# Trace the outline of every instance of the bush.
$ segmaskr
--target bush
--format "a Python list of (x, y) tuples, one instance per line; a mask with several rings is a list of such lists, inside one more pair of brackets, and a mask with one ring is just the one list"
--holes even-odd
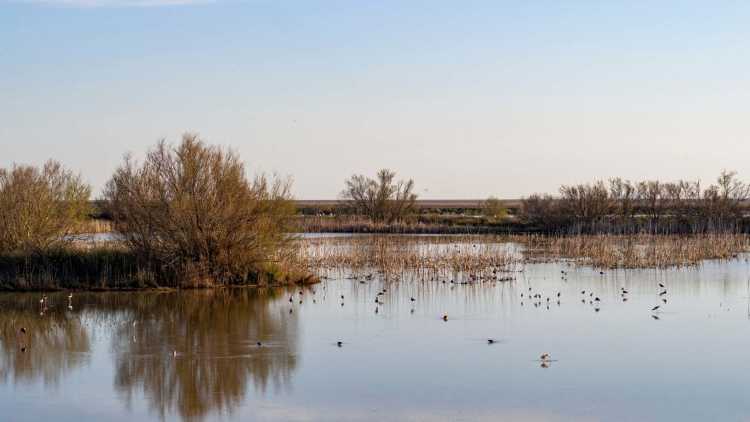
[(67, 235), (86, 217), (88, 210), (88, 201), (90, 194), (90, 187), (82, 182), (81, 178), (54, 161), (48, 161), (43, 167), (23, 166), (15, 165), (9, 170), (0, 168), (0, 253), (15, 252), (38, 253), (60, 245), (68, 241)]
[(290, 195), (290, 181), (277, 180), (271, 181), (262, 175), (249, 182), (242, 163), (236, 153), (218, 147), (205, 145), (196, 135), (186, 134), (176, 148), (160, 140), (141, 165), (128, 157), (107, 184), (105, 196), (115, 229), (123, 235), (127, 244), (143, 264), (159, 275), (161, 283), (184, 286), (255, 283), (267, 281), (264, 274), (277, 274), (278, 265), (292, 255), (290, 233), (295, 211)]
[(503, 204), (501, 200), (491, 196), (482, 203), (482, 215), (494, 222), (502, 220), (506, 218), (508, 214), (508, 210)]

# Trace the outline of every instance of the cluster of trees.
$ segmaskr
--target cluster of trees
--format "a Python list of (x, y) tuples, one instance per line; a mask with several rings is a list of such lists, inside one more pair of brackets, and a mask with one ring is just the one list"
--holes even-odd
[(714, 183), (703, 189), (700, 182), (683, 181), (663, 182), (656, 180), (633, 182), (618, 178), (586, 184), (561, 186), (558, 196), (536, 194), (524, 199), (521, 216), (526, 222), (547, 230), (604, 231), (698, 232), (736, 230), (744, 217), (745, 203), (750, 196), (750, 186), (737, 178), (736, 172), (723, 171)]
[[(141, 164), (128, 156), (113, 175), (104, 192), (104, 203), (117, 231), (124, 236), (126, 245), (145, 271), (155, 274), (161, 285), (201, 285), (257, 282), (280, 276), (277, 262), (281, 262), (291, 253), (288, 233), (296, 211), (291, 198), (289, 181), (259, 176), (251, 180), (247, 178), (243, 163), (233, 151), (207, 145), (195, 135), (186, 134), (179, 145), (173, 146), (161, 141), (149, 152)], [(19, 166), (0, 171), (0, 253), (45, 254), (56, 248), (69, 246), (69, 234), (80, 220), (86, 217), (91, 189), (80, 178), (56, 163), (50, 162), (42, 168)]]

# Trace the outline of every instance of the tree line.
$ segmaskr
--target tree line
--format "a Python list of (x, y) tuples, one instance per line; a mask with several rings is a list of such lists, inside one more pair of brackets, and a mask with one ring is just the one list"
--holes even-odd
[(738, 179), (736, 171), (722, 171), (714, 183), (704, 188), (699, 181), (680, 180), (673, 182), (663, 182), (656, 180), (633, 182), (619, 178), (583, 184), (561, 186), (557, 196), (546, 194), (534, 194), (523, 200), (520, 217), (527, 223), (548, 231), (577, 232), (640, 232), (663, 233), (696, 233), (714, 231), (738, 231), (743, 230), (747, 201), (750, 196), (750, 185)]

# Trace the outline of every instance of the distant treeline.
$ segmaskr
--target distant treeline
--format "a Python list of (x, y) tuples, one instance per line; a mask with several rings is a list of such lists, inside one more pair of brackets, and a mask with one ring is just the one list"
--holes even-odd
[(560, 186), (559, 195), (536, 194), (524, 199), (519, 216), (523, 222), (540, 231), (566, 233), (693, 233), (720, 232), (746, 232), (750, 226), (747, 219), (750, 185), (739, 180), (735, 172), (723, 171), (714, 183), (704, 188), (696, 181), (663, 182), (656, 180), (633, 182), (617, 178), (585, 184)]

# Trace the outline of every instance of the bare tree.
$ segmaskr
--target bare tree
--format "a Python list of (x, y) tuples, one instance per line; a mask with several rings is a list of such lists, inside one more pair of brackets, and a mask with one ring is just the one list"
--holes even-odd
[(612, 207), (609, 196), (609, 193), (605, 185), (602, 181), (598, 181), (592, 184), (582, 184), (570, 186), (563, 185), (560, 189), (561, 197), (561, 205), (570, 215), (580, 222), (587, 223), (591, 223), (601, 219), (609, 214)]
[(131, 249), (158, 274), (176, 283), (204, 284), (257, 282), (262, 275), (271, 271), (270, 261), (276, 261), (287, 251), (291, 241), (288, 235), (295, 211), (290, 194), (290, 182), (282, 180), (271, 181), (261, 175), (250, 182), (246, 177), (244, 166), (235, 152), (204, 144), (196, 135), (186, 134), (178, 146), (173, 147), (161, 140), (148, 154), (142, 165), (128, 157), (109, 182), (105, 193), (116, 230), (122, 233)]
[(354, 175), (345, 181), (345, 188), (341, 194), (342, 198), (349, 201), (357, 213), (367, 216), (374, 221), (390, 223), (404, 219), (416, 209), (416, 202), (417, 196), (414, 192), (414, 180), (395, 180), (396, 173), (387, 169), (382, 169), (376, 174), (376, 179), (372, 179), (363, 175)]
[(59, 245), (69, 240), (67, 236), (82, 219), (86, 217), (88, 210), (88, 200), (91, 192), (90, 187), (81, 180), (80, 176), (74, 174), (55, 161), (49, 161), (42, 167), (14, 165), (10, 170), (0, 169), (0, 251), (5, 252), (17, 251), (38, 252)]
[(636, 188), (629, 180), (624, 180), (620, 178), (614, 178), (609, 180), (610, 188), (609, 187), (610, 197), (613, 202), (614, 210), (620, 217), (622, 220), (627, 221), (631, 220), (635, 212)]

